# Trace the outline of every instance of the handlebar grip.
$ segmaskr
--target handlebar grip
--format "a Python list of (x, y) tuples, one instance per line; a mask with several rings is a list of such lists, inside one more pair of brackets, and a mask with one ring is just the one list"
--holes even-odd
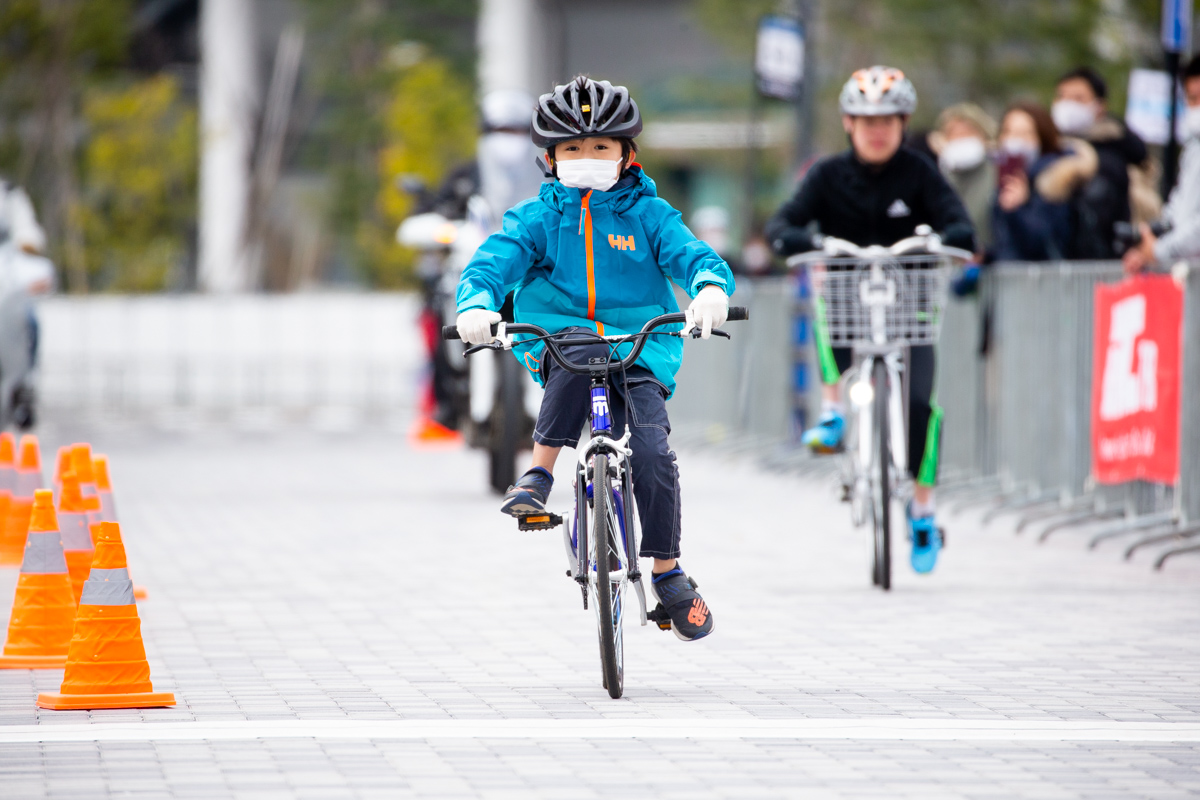
[(749, 309), (745, 307), (730, 307), (728, 311), (727, 321), (744, 321), (749, 319)]
[(456, 326), (444, 326), (441, 330), (441, 338), (444, 340), (459, 340), (460, 338)]

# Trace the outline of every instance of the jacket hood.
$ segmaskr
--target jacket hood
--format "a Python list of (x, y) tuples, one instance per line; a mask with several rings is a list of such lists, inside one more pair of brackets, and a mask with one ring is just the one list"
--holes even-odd
[[(653, 180), (645, 174), (641, 166), (636, 164), (627, 169), (627, 174), (637, 177), (633, 184), (606, 191), (593, 190), (591, 198), (591, 205), (596, 206), (603, 204), (609, 205), (614, 213), (621, 214), (633, 207), (642, 196), (657, 197), (656, 186)], [(585, 190), (565, 186), (556, 179), (542, 184), (539, 195), (541, 201), (560, 213), (564, 212), (568, 207), (577, 206), (581, 203)]]

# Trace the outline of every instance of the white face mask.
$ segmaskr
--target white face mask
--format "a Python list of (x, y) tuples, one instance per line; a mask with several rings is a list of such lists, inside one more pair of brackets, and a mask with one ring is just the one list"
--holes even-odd
[(574, 159), (572, 160), (559, 160), (556, 164), (558, 178), (565, 187), (606, 191), (616, 183), (619, 177), (621, 162), (603, 159)]
[(1190, 138), (1200, 138), (1200, 106), (1188, 107), (1185, 113), (1184, 120), (1184, 128)]
[(1009, 155), (1019, 156), (1023, 158), (1027, 166), (1032, 164), (1036, 160), (1040, 154), (1040, 147), (1036, 144), (1022, 138), (1010, 137), (1001, 140), (999, 144), (1002, 152)]
[(944, 146), (939, 156), (939, 163), (944, 171), (954, 172), (967, 171), (973, 169), (983, 163), (986, 156), (986, 146), (981, 138), (970, 136), (950, 140)]
[(1051, 112), (1052, 119), (1061, 133), (1069, 135), (1077, 135), (1085, 132), (1096, 122), (1096, 110), (1093, 105), (1070, 100), (1059, 100), (1052, 105)]

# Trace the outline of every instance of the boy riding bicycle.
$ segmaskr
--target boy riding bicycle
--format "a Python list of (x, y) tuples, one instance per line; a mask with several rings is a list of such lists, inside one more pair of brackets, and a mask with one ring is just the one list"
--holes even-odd
[[(575, 362), (608, 357), (610, 348), (595, 342), (594, 336), (635, 333), (654, 316), (679, 311), (670, 283), (675, 282), (691, 296), (687, 326), (699, 329), (704, 339), (726, 321), (734, 280), (728, 265), (684, 226), (678, 211), (656, 195), (655, 185), (636, 162), (635, 138), (642, 130), (641, 114), (626, 88), (581, 76), (541, 97), (533, 114), (533, 142), (546, 150), (546, 164), (555, 181), (544, 183), (539, 194), (506, 212), (501, 230), (489, 236), (463, 272), (457, 292), (458, 333), (470, 345), (490, 343), (505, 294), (515, 289), (515, 321), (540, 325), (552, 333), (578, 331), (587, 342), (563, 347)], [(678, 470), (667, 440), (670, 429), (665, 403), (675, 388), (674, 376), (681, 363), (683, 343), (678, 337), (650, 337), (634, 367), (615, 379), (610, 400), (615, 431), (630, 425), (634, 492), (643, 532), (640, 556), (654, 559), (652, 587), (681, 639), (694, 640), (713, 632), (713, 618), (695, 586), (679, 565), (681, 525)], [(517, 517), (543, 511), (553, 483), (553, 467), (562, 446), (576, 447), (588, 413), (588, 376), (574, 374), (542, 357), (543, 343), (514, 347), (514, 353), (546, 391), (535, 428), (532, 466), (505, 495), (501, 511)]]
[[(810, 169), (793, 197), (782, 206), (766, 225), (767, 236), (777, 254), (790, 255), (815, 249), (814, 238), (817, 234), (843, 239), (857, 245), (889, 245), (911, 235), (918, 225), (929, 225), (947, 245), (975, 251), (973, 227), (962, 202), (932, 162), (901, 146), (909, 118), (917, 106), (915, 87), (899, 70), (879, 66), (857, 71), (844, 86), (840, 97), (843, 125), (852, 146), (843, 153), (820, 160)], [(933, 346), (914, 346), (909, 354), (909, 420), (908, 463), (915, 471), (916, 485), (913, 498), (906, 511), (912, 548), (911, 562), (916, 572), (929, 572), (934, 566), (943, 541), (935, 520), (934, 494), (940, 439), (941, 411), (933, 401), (936, 362)], [(841, 450), (846, 418), (837, 388), (839, 377), (851, 364), (851, 348), (831, 348), (819, 325), (816, 331), (823, 385), (823, 411), (817, 426), (803, 433), (802, 442), (820, 453)]]

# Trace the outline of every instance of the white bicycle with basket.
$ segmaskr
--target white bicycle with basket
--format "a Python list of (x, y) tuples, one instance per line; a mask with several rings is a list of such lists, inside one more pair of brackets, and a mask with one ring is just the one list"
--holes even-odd
[(944, 245), (928, 226), (922, 225), (911, 236), (888, 247), (877, 245), (862, 247), (834, 237), (820, 237), (817, 243), (821, 249), (788, 258), (789, 268), (808, 267), (818, 310), (816, 324), (821, 325), (831, 347), (851, 347), (853, 365), (840, 379), (840, 393), (850, 400), (842, 481), (856, 527), (871, 522), (871, 562), (873, 583), (885, 591), (891, 588), (890, 518), (892, 497), (905, 502), (911, 497), (912, 485), (907, 476), (907, 385), (904, 380), (909, 347), (937, 344), (953, 268), (974, 258), (970, 252)]

